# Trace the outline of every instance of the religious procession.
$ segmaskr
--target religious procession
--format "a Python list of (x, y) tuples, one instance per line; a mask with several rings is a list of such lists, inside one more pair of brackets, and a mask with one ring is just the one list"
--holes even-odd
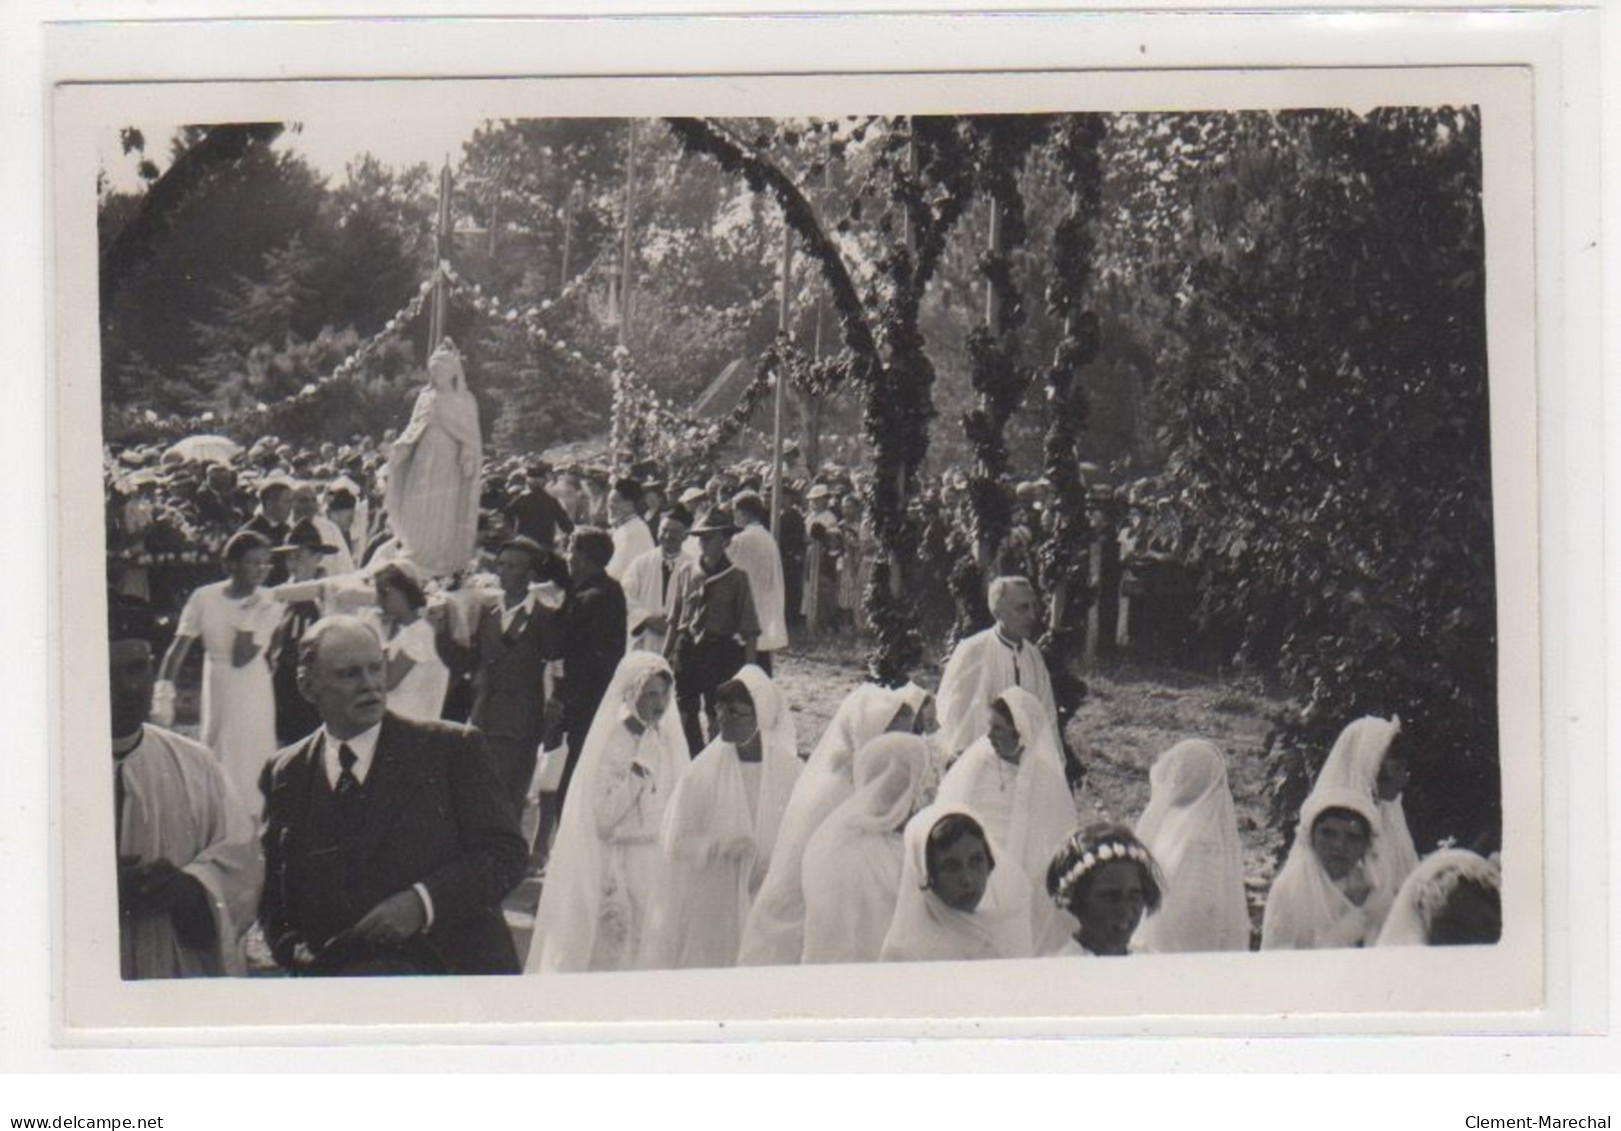
[[(483, 124), (437, 177), (358, 160), (333, 188), (280, 123), (180, 128), (167, 172), (144, 159), (138, 187), (103, 186), (103, 464), (118, 915), (123, 978), (510, 974), (1494, 944), (1503, 930), (1489, 479), (1479, 247), (1478, 120), (1448, 107), (1367, 113), (959, 116), (837, 119), (516, 120)], [(1412, 255), (1401, 223), (1450, 226), (1447, 254)], [(1349, 256), (1367, 285), (1339, 285)]]

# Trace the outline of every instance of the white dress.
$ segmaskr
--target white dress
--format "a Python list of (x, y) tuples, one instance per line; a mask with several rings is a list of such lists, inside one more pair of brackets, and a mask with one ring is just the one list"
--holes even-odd
[[(258, 780), (265, 764), (276, 753), (275, 710), (272, 674), (265, 655), (283, 606), (260, 589), (244, 598), (227, 597), (228, 580), (195, 589), (185, 605), (177, 627), (177, 636), (199, 638), (205, 651), (200, 741), (216, 754), (241, 804), (257, 819), (263, 805)], [(250, 631), (261, 650), (245, 665), (236, 668), (231, 661), (237, 631)]]
[(537, 912), (526, 974), (633, 969), (639, 958), (662, 865), (658, 839), (669, 799), (691, 762), (677, 712), (669, 707), (657, 722), (636, 735), (627, 724), (649, 679), (658, 674), (673, 683), (673, 674), (664, 658), (649, 652), (631, 652), (621, 661), (588, 732), (564, 808)]
[(737, 964), (745, 922), (770, 864), (783, 814), (800, 768), (790, 712), (779, 691), (759, 668), (747, 664), (738, 674), (753, 701), (763, 742), (762, 762), (745, 767), (735, 746), (717, 737), (691, 764), (668, 801), (660, 836), (661, 874), (644, 940), (641, 966), (652, 969), (725, 967)]
[(403, 627), (390, 639), (387, 626), (377, 617), (373, 622), (383, 641), (385, 660), (392, 661), (401, 656), (411, 658), (413, 665), (399, 684), (388, 692), (388, 707), (395, 715), (418, 721), (437, 721), (441, 718), (450, 678), (449, 671), (438, 655), (433, 626), (425, 617)]

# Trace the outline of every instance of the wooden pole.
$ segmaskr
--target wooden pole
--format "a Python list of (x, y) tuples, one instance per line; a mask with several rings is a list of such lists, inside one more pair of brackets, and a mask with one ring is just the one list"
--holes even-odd
[(435, 259), (428, 345), (430, 355), (438, 348), (446, 335), (448, 314), (448, 286), (439, 266), (448, 261), (452, 251), (451, 200), (452, 178), (447, 156), (441, 171), (437, 221), (435, 236)]
[(628, 119), (627, 124), (628, 130), (625, 179), (624, 221), (622, 237), (621, 281), (621, 307), (617, 339), (618, 346), (627, 346), (632, 300), (632, 259), (636, 152), (637, 140), (635, 119)]
[[(783, 418), (788, 370), (787, 359), (779, 356), (775, 377), (772, 483), (770, 514), (770, 527), (774, 536), (778, 535), (781, 510), (782, 482)], [(781, 263), (781, 290), (779, 312), (779, 343), (785, 344), (791, 326), (793, 233), (785, 214)]]

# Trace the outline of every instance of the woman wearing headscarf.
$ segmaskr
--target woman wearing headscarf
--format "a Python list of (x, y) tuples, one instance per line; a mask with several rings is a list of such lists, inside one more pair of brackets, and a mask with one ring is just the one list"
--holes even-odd
[(670, 707), (674, 676), (667, 662), (655, 653), (635, 651), (621, 661), (589, 729), (563, 811), (537, 914), (525, 973), (631, 969), (637, 962), (660, 869), (658, 837), (669, 800), (688, 766), (690, 757), (678, 715)]
[(1339, 735), (1318, 777), (1318, 784), (1363, 791), (1373, 798), (1376, 808), (1375, 837), (1366, 862), (1367, 869), (1388, 901), (1397, 891), (1419, 862), (1400, 798), (1408, 779), (1407, 759), (1400, 747), (1401, 720), (1364, 717), (1351, 722)]
[(1321, 777), (1302, 807), (1291, 850), (1269, 893), (1263, 919), (1262, 950), (1359, 947), (1375, 940), (1392, 893), (1380, 892), (1366, 864), (1366, 855), (1376, 840), (1378, 816), (1372, 797), (1364, 790), (1323, 783)]
[(719, 735), (695, 758), (670, 799), (660, 831), (661, 879), (644, 941), (642, 964), (646, 969), (724, 967), (736, 964), (748, 912), (770, 865), (784, 813), (800, 769), (792, 718), (779, 690), (759, 667), (746, 664), (735, 677), (716, 690)]
[(1497, 861), (1464, 849), (1446, 848), (1425, 857), (1403, 883), (1376, 943), (1380, 946), (1491, 945), (1500, 941), (1502, 928), (1501, 905), (1501, 868)]
[(1249, 949), (1250, 926), (1243, 882), (1243, 855), (1224, 757), (1214, 745), (1202, 740), (1189, 740), (1176, 744), (1158, 756), (1150, 772), (1151, 799), (1134, 832), (1163, 871), (1166, 891), (1159, 912), (1146, 920), (1135, 938), (1134, 947), (1144, 952), (1177, 953)]
[(934, 805), (918, 813), (908, 822), (903, 835), (903, 861), (894, 918), (879, 953), (882, 961), (952, 961), (1031, 957), (1031, 884), (1017, 864), (997, 849), (979, 817), (963, 806)]
[(1075, 927), (1047, 897), (1043, 880), (1054, 853), (1064, 844), (1076, 825), (1075, 805), (1064, 774), (1058, 742), (1039, 698), (1018, 687), (1006, 689), (991, 702), (989, 733), (971, 744), (943, 777), (936, 796), (939, 803), (966, 806), (981, 817), (989, 834), (1032, 883), (1033, 935), (1038, 953), (1048, 953), (1062, 945)]
[(411, 560), (430, 576), (446, 576), (465, 566), (476, 554), (482, 446), (477, 404), (467, 386), (460, 356), (448, 339), (434, 350), (428, 362), (429, 381), (417, 398), (409, 424), (389, 452), (386, 506), (393, 528)]
[(876, 962), (894, 916), (903, 858), (902, 831), (911, 814), (928, 769), (927, 743), (910, 733), (884, 734), (863, 746), (854, 759), (855, 791), (813, 834), (805, 852), (803, 870), (805, 913), (803, 962), (808, 963)]

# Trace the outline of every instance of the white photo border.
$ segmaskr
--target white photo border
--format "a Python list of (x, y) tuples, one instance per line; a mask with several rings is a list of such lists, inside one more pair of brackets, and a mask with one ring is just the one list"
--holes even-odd
[[(1546, 888), (1540, 861), (1504, 854), (1509, 892), (1539, 890), (1545, 898), (1542, 929), (1525, 933), (1523, 915), (1510, 915), (1509, 938), (1495, 951), (1461, 956), (1411, 952), (1390, 970), (1439, 992), (1438, 1010), (1390, 1009), (1379, 954), (1216, 956), (1138, 960), (1155, 980), (1186, 984), (1200, 982), (1238, 995), (1202, 1003), (1216, 1007), (1193, 1017), (1137, 990), (1138, 976), (1111, 969), (1107, 982), (1082, 976), (1074, 1007), (1097, 1011), (1094, 1017), (1052, 1017), (1052, 964), (1025, 964), (1030, 986), (1010, 987), (1016, 979), (1003, 970), (976, 970), (966, 979), (952, 970), (951, 983), (991, 982), (950, 1002), (954, 1018), (932, 1018), (918, 1004), (921, 990), (938, 1003), (939, 968), (883, 968), (880, 986), (885, 994), (914, 1003), (889, 1019), (863, 1016), (873, 998), (870, 985), (854, 985), (854, 997), (845, 998), (831, 985), (878, 974), (878, 968), (670, 973), (549, 980), (429, 980), (410, 986), (355, 986), (308, 982), (128, 984), (93, 973), (107, 968), (110, 918), (84, 909), (110, 906), (111, 870), (94, 868), (94, 862), (110, 858), (106, 829), (96, 836), (94, 816), (110, 809), (109, 787), (95, 765), (68, 764), (53, 782), (53, 892), (57, 893), (52, 933), (62, 945), (55, 967), (58, 1036), (66, 1044), (375, 1042), (645, 1039), (822, 1036), (1072, 1035), (1085, 1033), (1290, 1034), (1337, 1032), (1551, 1032), (1583, 1027), (1583, 1010), (1570, 999), (1570, 958), (1579, 945), (1575, 925), (1582, 912), (1569, 897), (1574, 862), (1567, 837), (1555, 833), (1543, 839), (1543, 830), (1569, 830), (1580, 806), (1603, 793), (1586, 794), (1574, 786), (1584, 776), (1570, 753), (1575, 743), (1592, 750), (1592, 715), (1583, 719), (1586, 730), (1563, 723), (1569, 716), (1557, 711), (1574, 689), (1548, 630), (1553, 623), (1577, 627), (1569, 613), (1572, 588), (1549, 541), (1567, 535), (1577, 502), (1570, 495), (1569, 441), (1594, 427), (1579, 411), (1586, 372), (1565, 366), (1571, 342), (1546, 332), (1532, 344), (1527, 327), (1571, 326), (1570, 273), (1558, 254), (1569, 229), (1570, 181), (1561, 176), (1561, 111), (1548, 103), (1560, 96), (1560, 70), (1533, 49), (1541, 43), (1527, 26), (1558, 42), (1569, 30), (1549, 13), (1480, 15), (1467, 36), (1459, 36), (1455, 20), (1446, 35), (1448, 51), (1436, 37), (1447, 23), (1435, 14), (1366, 16), (1190, 17), (1171, 30), (1128, 13), (1089, 21), (1077, 16), (958, 17), (950, 23), (925, 17), (858, 17), (742, 24), (732, 20), (614, 21), (612, 61), (603, 57), (603, 43), (580, 36), (583, 24), (469, 21), (467, 26), (367, 25), (385, 40), (436, 39), (461, 76), (510, 66), (517, 40), (527, 40), (532, 53), (524, 71), (607, 73), (654, 66), (647, 49), (657, 43), (667, 71), (672, 58), (694, 73), (718, 64), (717, 47), (735, 70), (743, 59), (756, 69), (780, 63), (785, 51), (800, 61), (828, 56), (831, 43), (848, 44), (837, 28), (876, 28), (882, 51), (852, 59), (849, 51), (838, 53), (841, 69), (918, 70), (919, 43), (943, 48), (926, 58), (964, 67), (977, 52), (977, 70), (1006, 68), (1017, 44), (1037, 70), (1057, 69), (1045, 53), (1066, 56), (1070, 68), (1104, 67), (1112, 52), (1136, 40), (1137, 58), (1116, 54), (1122, 65), (1138, 65), (1143, 57), (1183, 67), (1206, 63), (1201, 82), (1219, 78), (1208, 65), (1244, 63), (1246, 71), (1222, 70), (1218, 75), (1275, 91), (1296, 85), (1300, 99), (1254, 105), (1358, 104), (1355, 100), (1333, 101), (1323, 94), (1342, 78), (1378, 82), (1366, 88), (1380, 104), (1459, 101), (1444, 95), (1473, 76), (1524, 87), (1518, 95), (1472, 98), (1491, 111), (1484, 137), (1487, 155), (1488, 265), (1491, 346), (1494, 480), (1498, 488), (1499, 591), (1515, 590), (1528, 598), (1503, 607), (1500, 627), (1506, 688), (1543, 688), (1543, 703), (1533, 694), (1504, 695), (1505, 843), (1546, 844)], [(57, 375), (59, 530), (52, 567), (59, 585), (58, 687), (97, 687), (90, 699), (74, 695), (74, 711), (59, 713), (57, 753), (105, 735), (106, 696), (101, 659), (99, 556), (66, 554), (68, 546), (99, 546), (99, 468), (75, 467), (73, 457), (86, 451), (84, 424), (100, 427), (93, 335), (74, 334), (72, 325), (94, 325), (94, 287), (82, 287), (84, 219), (89, 218), (91, 276), (93, 280), (94, 210), (83, 206), (92, 178), (84, 178), (82, 136), (65, 145), (62, 129), (79, 129), (85, 100), (92, 102), (103, 92), (87, 85), (56, 88), (57, 255), (62, 266), (55, 293), (61, 296), (55, 340), (63, 346)], [(298, 88), (264, 83), (208, 88), (206, 103), (197, 99), (203, 88), (174, 82), (178, 77), (225, 81), (233, 42), (249, 34), (257, 46), (244, 57), (261, 68), (273, 57), (286, 74), (315, 75), (332, 62), (336, 31), (312, 41), (308, 29), (265, 24), (233, 28), (210, 23), (166, 30), (150, 52), (141, 45), (157, 28), (134, 28), (133, 41), (98, 40), (112, 29), (90, 25), (52, 29), (53, 79), (102, 82), (113, 76), (149, 80), (162, 74), (178, 39), (187, 42), (187, 68), (170, 71), (162, 86), (148, 90), (125, 84), (112, 90), (118, 99), (177, 97), (195, 108), (174, 121), (299, 118), (296, 112), (257, 113)], [(595, 88), (593, 113), (609, 115), (670, 113), (669, 80), (619, 80)], [(1145, 91), (1166, 88), (1169, 71), (1025, 75), (1016, 80), (1023, 87), (1058, 81), (1092, 90), (1100, 83), (1125, 87), (1139, 100)], [(772, 114), (846, 111), (815, 92), (833, 80), (849, 91), (873, 79), (845, 75), (760, 80), (769, 86), (795, 88), (806, 101), (770, 102)], [(1235, 27), (1229, 20), (1267, 20), (1264, 34), (1241, 48), (1217, 39), (1200, 43), (1200, 19)], [(1540, 965), (1546, 943), (1546, 978), (1536, 977), (1535, 994), (1524, 996), (1524, 978), (1491, 964), (1477, 965), (1470, 959), (1512, 954)], [(1511, 123), (1528, 146), (1493, 177), (1494, 133)], [(1542, 747), (1546, 777), (1516, 775), (1508, 753), (1511, 742)], [(1316, 983), (1353, 977), (1369, 979), (1375, 988), (1359, 999), (1302, 992)], [(384, 43), (364, 59), (344, 59), (343, 74), (385, 74), (396, 54)], [(1483, 984), (1522, 990), (1510, 1011), (1471, 1009)], [(633, 1021), (564, 1022), (560, 1018), (600, 1016), (601, 998), (631, 999)], [(1265, 967), (1255, 978), (1289, 986), (1288, 1003), (1274, 1002), (1263, 1016), (1233, 1003), (1267, 1000), (1266, 987), (1252, 984), (1256, 965)], [(921, 102), (884, 102), (885, 110), (994, 109), (995, 98), (963, 106), (925, 97)], [(760, 1007), (752, 1020), (738, 1013), (723, 1027), (714, 1017), (716, 996)], [(888, 80), (902, 87), (945, 81), (959, 90), (982, 80), (936, 74)], [(1531, 191), (1535, 186), (1535, 272), (1531, 279), (1519, 278), (1503, 265), (1533, 259)], [(1167, 106), (1127, 99), (1131, 109), (1188, 109), (1199, 105), (1183, 93)], [(1518, 211), (1526, 228), (1521, 243), (1496, 241), (1515, 223), (1501, 214)], [(689, 91), (696, 85), (749, 86), (734, 76), (674, 83)], [(658, 1020), (646, 1003), (655, 992), (661, 1004), (687, 1020)], [(1375, 74), (1367, 69), (1394, 60), (1428, 64)], [(491, 51), (469, 69), (467, 52), (481, 40)], [(413, 54), (413, 67), (425, 74), (448, 63), (437, 56), (431, 65)], [(117, 126), (100, 104), (89, 110), (94, 123)], [(833, 1006), (830, 1016), (804, 1006), (813, 997)], [(1535, 319), (1498, 313), (1505, 300), (1510, 311), (1535, 309)], [(1515, 60), (1508, 65), (1471, 70), (1477, 60)], [(550, 104), (560, 85), (549, 81), (538, 105)], [(325, 82), (319, 87), (325, 107), (339, 87)], [(253, 76), (239, 56), (235, 61), (236, 80)], [(1564, 288), (1558, 286), (1559, 272), (1543, 266), (1550, 261), (1566, 269)], [(511, 116), (559, 111), (521, 108), (503, 112)], [(1511, 720), (1510, 700), (1531, 711)], [(194, 56), (197, 38), (219, 42)], [(1251, 104), (1229, 97), (1218, 103), (1224, 109)], [(548, 1015), (545, 1024), (526, 1024), (520, 1017)], [(1365, 21), (1355, 32), (1347, 37), (1345, 20)], [(1424, 90), (1432, 97), (1409, 97), (1409, 85)], [(1518, 519), (1505, 523), (1505, 509), (1519, 508)], [(1536, 436), (1522, 427), (1525, 420), (1538, 420)], [(1592, 211), (1596, 201), (1578, 202), (1575, 211)], [(1338, 69), (1327, 71), (1317, 57), (1334, 60)], [(1505, 56), (1506, 39), (1515, 42), (1516, 53)], [(418, 1022), (426, 1016), (441, 1024), (425, 1028)], [(1267, 37), (1293, 39), (1266, 47)], [(1546, 679), (1538, 675), (1539, 660), (1546, 660)], [(1539, 543), (1541, 574), (1540, 604), (1537, 584)], [(1534, 145), (1535, 166), (1523, 165)], [(82, 322), (87, 293), (91, 320)], [(1366, 1013), (1383, 996), (1385, 1008)], [(63, 38), (74, 42), (70, 62)], [(672, 28), (681, 42), (669, 49)], [(81, 493), (93, 477), (93, 496)], [(1086, 102), (1073, 109), (1106, 108)], [(1535, 462), (1538, 441), (1545, 461)], [(1043, 35), (1044, 27), (1069, 33)], [(517, 88), (502, 82), (508, 96)], [(56, 695), (58, 711), (67, 697)], [(1511, 391), (1500, 396), (1500, 381)]]

